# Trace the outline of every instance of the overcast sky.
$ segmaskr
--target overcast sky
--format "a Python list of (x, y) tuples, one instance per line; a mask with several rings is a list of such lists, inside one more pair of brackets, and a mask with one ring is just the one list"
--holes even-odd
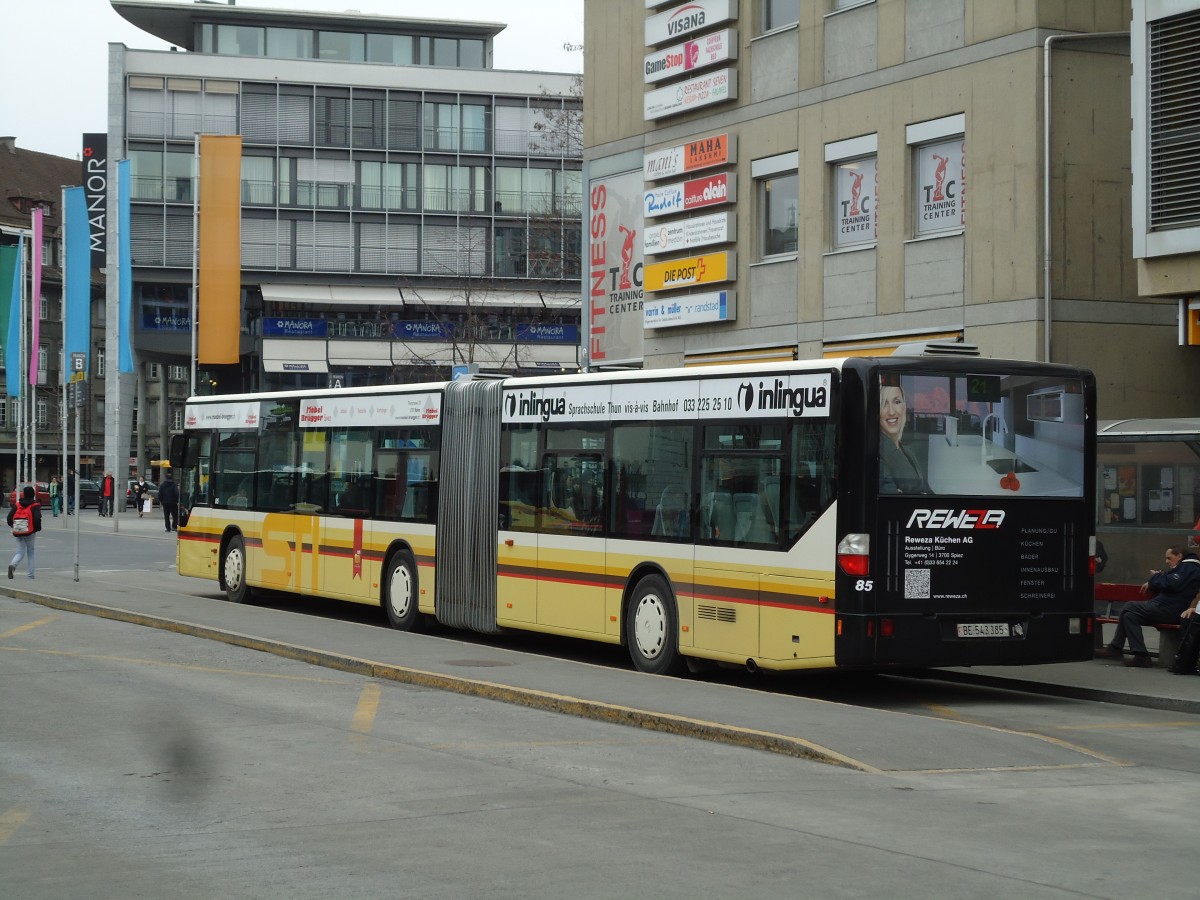
[[(77, 159), (83, 133), (107, 130), (107, 44), (116, 41), (138, 49), (168, 49), (168, 45), (133, 27), (113, 10), (108, 0), (0, 0), (0, 19), (5, 37), (0, 55), (0, 134), (16, 136), (18, 147)], [(453, 19), (506, 23), (508, 27), (494, 39), (494, 68), (573, 72), (582, 71), (583, 53), (564, 49), (563, 45), (583, 43), (583, 0), (437, 0), (433, 3), (410, 0), (239, 0), (237, 6), (248, 7), (358, 12), (399, 17)]]

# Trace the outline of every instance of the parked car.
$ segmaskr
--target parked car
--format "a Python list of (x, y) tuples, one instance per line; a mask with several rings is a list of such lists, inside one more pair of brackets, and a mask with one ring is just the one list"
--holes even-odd
[(99, 482), (89, 479), (80, 479), (78, 482), (79, 494), (79, 505), (82, 510), (90, 507), (99, 508), (100, 492), (100, 486)]
[[(50, 504), (49, 483), (40, 481), (36, 483), (36, 494), (38, 502), (49, 510)], [(9, 492), (8, 501), (10, 506), (15, 506), (17, 499), (23, 491), (24, 483), (18, 487)]]
[[(129, 480), (126, 494), (126, 509), (136, 509), (136, 494), (137, 482), (133, 480)], [(158, 485), (147, 481), (146, 486), (147, 491), (146, 495), (151, 498), (156, 507), (159, 490)]]

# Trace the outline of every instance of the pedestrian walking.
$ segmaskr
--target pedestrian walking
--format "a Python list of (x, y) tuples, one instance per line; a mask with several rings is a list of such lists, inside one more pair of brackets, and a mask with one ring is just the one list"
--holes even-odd
[(49, 494), (51, 499), (52, 515), (57, 518), (60, 513), (62, 508), (62, 485), (57, 475), (53, 475), (49, 485)]
[(163, 512), (166, 532), (177, 532), (178, 520), (179, 496), (178, 487), (174, 481), (172, 472), (168, 470), (165, 474), (164, 480), (159, 491), (159, 501)]
[(114, 510), (115, 482), (111, 471), (107, 471), (102, 481), (100, 503), (100, 516), (112, 517)]
[(35, 534), (42, 529), (41, 508), (36, 498), (35, 488), (28, 484), (23, 490), (21, 497), (8, 513), (7, 522), (17, 543), (17, 547), (8, 567), (7, 573), (9, 579), (13, 579), (15, 571), (22, 559), (27, 560), (27, 574), (30, 579), (35, 579)]

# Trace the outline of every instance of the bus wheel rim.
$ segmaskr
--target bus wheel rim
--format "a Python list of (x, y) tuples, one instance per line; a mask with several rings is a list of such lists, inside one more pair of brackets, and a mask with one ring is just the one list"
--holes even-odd
[(390, 581), (389, 600), (393, 614), (398, 619), (402, 619), (409, 612), (412, 602), (412, 585), (410, 575), (407, 566), (401, 564), (396, 566), (393, 570)]
[(243, 577), (243, 561), (240, 553), (235, 549), (227, 554), (225, 562), (225, 580), (228, 589), (236, 591), (241, 586)]
[(667, 615), (665, 605), (659, 595), (651, 593), (644, 596), (639, 600), (634, 615), (634, 636), (640, 654), (646, 659), (653, 660), (663, 652), (666, 640)]

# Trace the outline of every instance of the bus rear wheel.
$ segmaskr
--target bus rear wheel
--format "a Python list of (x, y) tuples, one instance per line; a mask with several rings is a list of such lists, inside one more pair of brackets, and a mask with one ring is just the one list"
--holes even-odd
[(246, 582), (247, 560), (244, 541), (241, 535), (234, 535), (228, 542), (221, 565), (222, 579), (228, 601), (236, 603), (244, 603), (250, 595), (250, 590)]
[(391, 627), (398, 630), (411, 632), (420, 630), (422, 616), (418, 608), (419, 586), (417, 569), (414, 559), (408, 551), (399, 551), (391, 556), (386, 564), (382, 596), (382, 602)]
[(684, 661), (678, 649), (678, 628), (675, 601), (667, 582), (659, 575), (650, 575), (640, 580), (631, 596), (625, 619), (626, 640), (630, 656), (635, 667), (640, 671), (653, 674), (671, 675), (680, 674), (684, 669)]

